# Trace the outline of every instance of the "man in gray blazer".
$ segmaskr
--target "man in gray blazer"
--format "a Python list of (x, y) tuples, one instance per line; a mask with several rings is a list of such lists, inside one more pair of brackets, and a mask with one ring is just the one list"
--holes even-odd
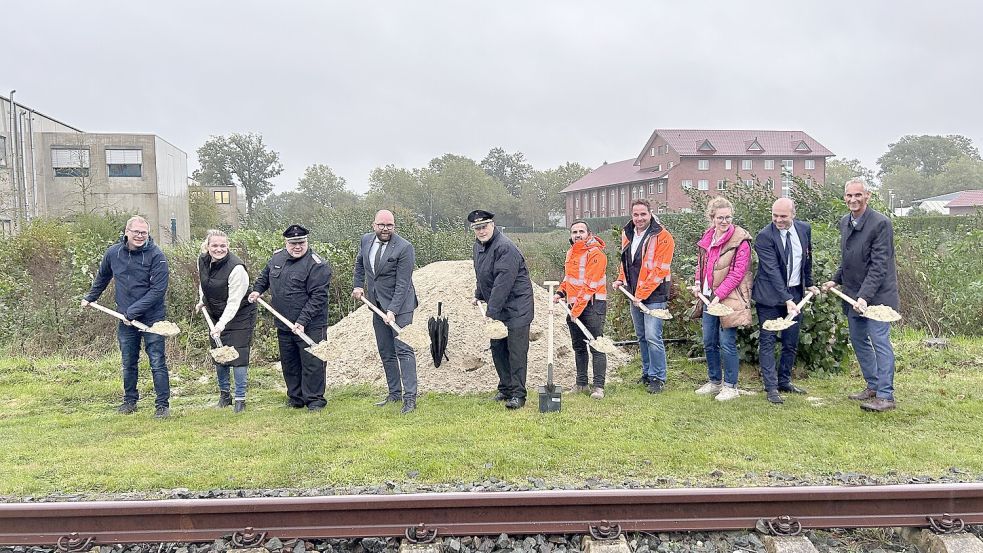
[(392, 402), (404, 402), (400, 413), (405, 414), (415, 410), (417, 397), (417, 377), (415, 352), (411, 347), (396, 338), (395, 331), (386, 323), (394, 322), (401, 328), (412, 323), (414, 310), (419, 305), (411, 277), (415, 266), (415, 253), (413, 245), (395, 233), (394, 214), (387, 210), (381, 210), (375, 215), (372, 232), (362, 236), (354, 270), (354, 289), (352, 295), (356, 300), (364, 296), (386, 313), (386, 321), (373, 315), (373, 325), (378, 348), (387, 380), (388, 394), (383, 400), (375, 404), (380, 407)]

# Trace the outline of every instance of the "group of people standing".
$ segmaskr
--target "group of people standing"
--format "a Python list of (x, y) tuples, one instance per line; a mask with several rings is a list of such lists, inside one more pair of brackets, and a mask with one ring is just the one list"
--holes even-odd
[[(769, 403), (784, 403), (780, 393), (806, 393), (791, 381), (801, 324), (777, 332), (763, 328), (765, 321), (788, 316), (801, 320), (800, 303), (807, 293), (816, 295), (838, 285), (858, 302), (854, 307), (844, 302), (852, 343), (866, 382), (865, 390), (849, 395), (869, 411), (893, 410), (894, 357), (889, 324), (863, 317), (867, 305), (899, 306), (891, 220), (867, 206), (871, 192), (863, 178), (846, 182), (844, 197), (850, 212), (840, 220), (841, 263), (833, 278), (819, 289), (813, 283), (811, 227), (795, 217), (795, 204), (783, 197), (772, 205), (772, 222), (753, 236), (733, 222), (733, 204), (722, 196), (709, 200), (706, 213), (710, 225), (696, 245), (697, 269), (689, 289), (699, 300), (707, 371), (707, 382), (695, 391), (724, 402), (739, 397), (736, 328), (752, 324), (752, 299), (758, 312), (760, 373)], [(274, 253), (251, 287), (244, 262), (231, 251), (227, 234), (208, 230), (198, 262), (200, 300), (198, 306), (213, 320), (212, 341), (235, 348), (238, 356), (233, 362), (215, 364), (220, 406), (245, 411), (249, 356), (260, 296), (270, 290), (272, 308), (292, 323), (276, 320), (280, 360), (289, 407), (320, 412), (325, 406), (326, 362), (307, 351), (305, 336), (316, 343), (326, 339), (328, 291), (332, 275), (330, 264), (309, 247), (307, 228), (294, 224), (283, 231), (284, 247)], [(165, 318), (164, 295), (170, 278), (166, 258), (150, 236), (148, 221), (136, 215), (128, 220), (122, 238), (107, 249), (82, 307), (96, 300), (114, 278), (117, 309), (126, 318), (116, 329), (122, 357), (124, 399), (117, 412), (129, 415), (137, 410), (137, 365), (141, 341), (149, 357), (155, 393), (155, 417), (168, 418), (170, 391), (163, 336), (139, 331), (130, 321), (151, 325)], [(352, 297), (376, 306), (384, 316), (373, 318), (374, 333), (387, 384), (387, 394), (376, 406), (400, 403), (403, 415), (416, 410), (418, 397), (416, 353), (392, 328), (409, 326), (419, 303), (411, 277), (416, 264), (414, 246), (397, 233), (394, 214), (382, 209), (373, 217), (372, 232), (363, 235), (355, 262)], [(525, 260), (517, 246), (495, 226), (494, 213), (476, 209), (466, 217), (475, 236), (472, 259), (477, 283), (472, 304), (484, 306), (486, 318), (504, 323), (509, 333), (503, 339), (490, 338), (490, 349), (499, 381), (494, 399), (512, 410), (525, 406), (529, 331), (534, 317), (533, 290)], [(622, 228), (617, 277), (611, 287), (632, 297), (630, 311), (641, 354), (641, 384), (652, 394), (663, 392), (668, 377), (662, 319), (647, 313), (668, 307), (675, 241), (644, 198), (632, 201), (631, 220)], [(606, 354), (590, 346), (577, 321), (595, 338), (603, 336), (608, 301), (605, 243), (584, 220), (572, 222), (562, 281), (551, 301), (566, 303), (577, 377), (573, 390), (603, 399), (607, 364)], [(722, 317), (710, 313), (718, 303), (731, 308)], [(752, 272), (752, 251), (757, 255), (757, 270)], [(775, 347), (780, 341), (781, 350), (776, 363)]]

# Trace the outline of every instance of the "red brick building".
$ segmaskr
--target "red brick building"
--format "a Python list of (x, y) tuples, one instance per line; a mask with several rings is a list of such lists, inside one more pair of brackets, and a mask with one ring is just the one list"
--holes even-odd
[(835, 155), (803, 131), (709, 130), (656, 129), (636, 158), (602, 165), (561, 191), (565, 195), (567, 220), (629, 215), (631, 201), (639, 197), (648, 198), (659, 213), (689, 210), (690, 201), (683, 188), (693, 188), (713, 194), (726, 194), (728, 184), (741, 180), (758, 179), (762, 182), (772, 181), (776, 195), (788, 196), (793, 176), (809, 182), (825, 183), (826, 158)]
[(961, 192), (944, 207), (948, 208), (949, 215), (972, 215), (983, 210), (983, 189), (979, 190), (967, 190)]

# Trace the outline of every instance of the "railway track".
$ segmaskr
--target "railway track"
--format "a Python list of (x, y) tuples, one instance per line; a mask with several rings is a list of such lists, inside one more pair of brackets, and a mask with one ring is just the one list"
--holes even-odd
[(983, 524), (983, 483), (846, 487), (708, 488), (505, 492), (499, 493), (435, 493), (377, 496), (340, 496), (279, 498), (211, 499), (0, 504), (0, 545), (57, 545), (62, 551), (88, 551), (95, 544), (159, 542), (202, 542), (230, 536), (234, 545), (249, 546), (270, 538), (347, 538), (404, 536), (412, 541), (425, 542), (437, 536), (516, 534), (589, 534), (599, 538), (613, 537), (622, 532), (650, 532), (758, 529), (769, 533), (792, 534), (804, 529), (888, 527), (934, 527), (938, 532), (957, 531), (965, 524)]

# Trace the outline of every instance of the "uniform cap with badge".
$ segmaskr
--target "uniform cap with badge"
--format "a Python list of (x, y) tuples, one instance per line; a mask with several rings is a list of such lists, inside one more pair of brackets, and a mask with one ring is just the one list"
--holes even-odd
[(308, 230), (299, 224), (292, 224), (282, 234), (288, 243), (302, 243), (308, 241)]
[(469, 213), (466, 220), (470, 223), (470, 227), (474, 230), (478, 230), (484, 227), (487, 223), (493, 222), (494, 217), (494, 213), (484, 210), (477, 209)]

